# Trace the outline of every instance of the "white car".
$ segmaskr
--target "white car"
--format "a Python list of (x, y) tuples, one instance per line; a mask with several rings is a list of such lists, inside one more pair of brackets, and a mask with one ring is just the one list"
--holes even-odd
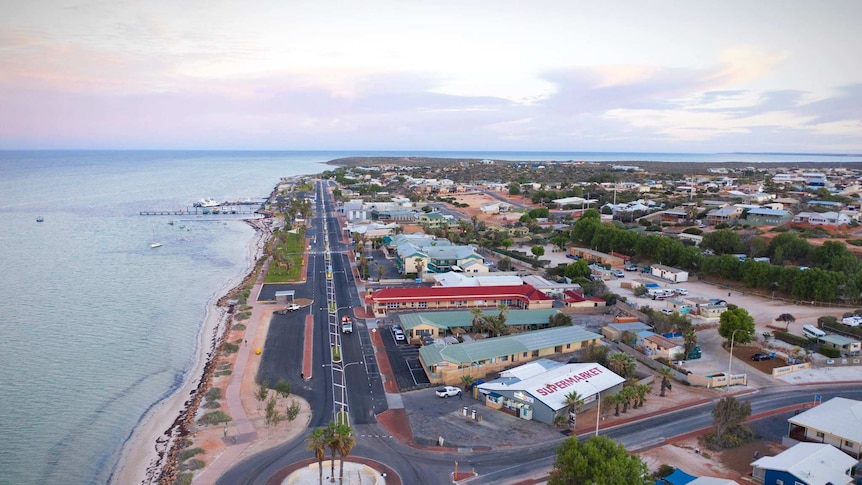
[(446, 386), (436, 390), (436, 394), (438, 397), (445, 398), (456, 396), (462, 392), (459, 388), (451, 386)]
[(406, 341), (406, 337), (403, 331), (399, 328), (395, 328), (394, 330), (393, 328), (393, 335), (396, 342)]
[(675, 312), (671, 309), (667, 308), (662, 308), (661, 311), (663, 313), (669, 315), (673, 314)]
[(683, 288), (677, 288), (674, 290), (677, 295), (688, 295), (688, 290)]

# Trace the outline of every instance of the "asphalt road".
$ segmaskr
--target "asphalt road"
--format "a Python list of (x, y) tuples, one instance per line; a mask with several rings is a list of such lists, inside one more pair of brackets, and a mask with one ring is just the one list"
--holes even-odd
[[(389, 436), (386, 430), (374, 422), (374, 414), (385, 410), (385, 399), (375, 363), (369, 359), (370, 340), (364, 322), (357, 322), (355, 334), (343, 336), (344, 362), (364, 362), (348, 367), (346, 372), (348, 404), (357, 444), (350, 455), (365, 457), (385, 463), (397, 471), (405, 484), (449, 484), (455, 460), (462, 471), (474, 468), (479, 475), (471, 484), (505, 483), (520, 478), (539, 476), (551, 468), (559, 441), (517, 444), (513, 447), (485, 452), (431, 452), (407, 446)], [(337, 222), (330, 214), (331, 203), (319, 190), (317, 215), (313, 219), (311, 233), (319, 232), (313, 247), (308, 282), (296, 287), (298, 296), (309, 294), (315, 301), (308, 311), (316, 317), (314, 363), (329, 363), (329, 339), (325, 298), (326, 286), (322, 228), (325, 223), (330, 235), (336, 296), (339, 308), (360, 304), (346, 257), (347, 245), (336, 242), (340, 233)], [(294, 384), (294, 392), (308, 400), (313, 411), (310, 428), (323, 426), (333, 418), (332, 372), (316, 372), (309, 382), (299, 382), (299, 363), (301, 359), (301, 323), (306, 311), (275, 317), (267, 339), (259, 376), (273, 383), (282, 377)], [(601, 432), (634, 451), (659, 443), (665, 439), (712, 426), (711, 403), (684, 409), (665, 416), (657, 416), (607, 429)], [(313, 455), (306, 448), (304, 434), (292, 441), (255, 455), (237, 464), (218, 480), (220, 484), (263, 484), (279, 469)], [(822, 394), (824, 400), (837, 396), (862, 400), (862, 392), (857, 385), (830, 385), (768, 387), (740, 398), (751, 402), (753, 414), (813, 400), (814, 394)]]

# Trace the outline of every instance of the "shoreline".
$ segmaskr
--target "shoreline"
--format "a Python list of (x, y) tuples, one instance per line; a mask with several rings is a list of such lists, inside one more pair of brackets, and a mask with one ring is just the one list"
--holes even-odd
[(109, 474), (109, 484), (141, 483), (146, 484), (157, 483), (168, 460), (172, 446), (181, 435), (183, 425), (190, 417), (190, 407), (197, 391), (205, 379), (208, 368), (214, 361), (220, 344), (224, 336), (229, 315), (224, 307), (220, 305), (221, 300), (245, 284), (254, 271), (263, 254), (272, 233), (271, 220), (266, 218), (243, 219), (243, 221), (256, 230), (246, 247), (246, 269), (231, 278), (224, 286), (214, 292), (206, 304), (197, 346), (194, 351), (192, 364), (185, 373), (184, 381), (166, 397), (153, 404), (142, 416), (123, 444), (119, 459)]

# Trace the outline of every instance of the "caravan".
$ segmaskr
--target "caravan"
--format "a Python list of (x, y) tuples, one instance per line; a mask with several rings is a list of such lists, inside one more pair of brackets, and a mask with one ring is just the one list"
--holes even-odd
[(811, 325), (804, 325), (802, 329), (802, 333), (807, 337), (811, 339), (818, 339), (826, 336), (825, 332)]

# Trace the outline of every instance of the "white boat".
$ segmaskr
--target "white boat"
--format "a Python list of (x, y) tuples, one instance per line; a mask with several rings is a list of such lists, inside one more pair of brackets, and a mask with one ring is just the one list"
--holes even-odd
[(36, 222), (43, 222), (44, 220), (45, 219), (41, 216), (39, 216), (36, 218)]
[(162, 246), (162, 243), (155, 241), (155, 229), (153, 229), (153, 241), (150, 245), (151, 249), (154, 249)]
[(220, 206), (219, 202), (213, 199), (200, 199), (198, 202), (194, 203), (195, 208), (196, 207), (210, 207), (208, 208)]

